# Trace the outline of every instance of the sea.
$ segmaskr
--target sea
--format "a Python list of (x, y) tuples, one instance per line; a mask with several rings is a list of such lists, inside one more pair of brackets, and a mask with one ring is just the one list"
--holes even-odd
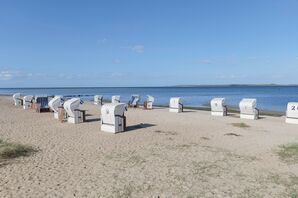
[(60, 88), (0, 88), (0, 95), (10, 95), (19, 92), (23, 95), (50, 95), (48, 96), (61, 95), (67, 97), (80, 97), (82, 100), (89, 101), (93, 100), (93, 95), (103, 95), (105, 101), (109, 101), (113, 95), (121, 95), (121, 102), (128, 102), (132, 94), (137, 94), (141, 96), (141, 100), (144, 101), (147, 95), (152, 95), (155, 99), (155, 105), (168, 105), (170, 97), (181, 97), (185, 106), (200, 108), (209, 107), (211, 99), (216, 97), (225, 98), (226, 104), (231, 107), (237, 108), (239, 103), (242, 98), (257, 98), (257, 107), (263, 111), (286, 112), (287, 102), (298, 102), (298, 86), (248, 86), (207, 86), (185, 87), (82, 87)]

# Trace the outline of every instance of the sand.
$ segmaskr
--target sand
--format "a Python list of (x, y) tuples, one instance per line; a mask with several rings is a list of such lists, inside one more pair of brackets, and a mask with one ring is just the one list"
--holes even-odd
[[(227, 117), (213, 117), (206, 111), (187, 110), (182, 114), (170, 113), (165, 107), (152, 110), (130, 109), (126, 112), (128, 131), (124, 133), (116, 134), (105, 133), (100, 131), (100, 109), (91, 103), (85, 103), (81, 108), (87, 110), (87, 122), (79, 124), (60, 123), (54, 119), (52, 113), (37, 113), (32, 110), (25, 110), (14, 107), (11, 97), (0, 97), (0, 139), (31, 145), (40, 150), (31, 156), (18, 158), (0, 167), (0, 197), (152, 197), (286, 197), (297, 196), (298, 190), (298, 164), (286, 162), (280, 159), (276, 153), (280, 145), (298, 142), (298, 125), (292, 125), (284, 123), (285, 117), (263, 117), (259, 120), (241, 120), (236, 113)], [(236, 127), (231, 124), (243, 122), (251, 127), (245, 128)]]

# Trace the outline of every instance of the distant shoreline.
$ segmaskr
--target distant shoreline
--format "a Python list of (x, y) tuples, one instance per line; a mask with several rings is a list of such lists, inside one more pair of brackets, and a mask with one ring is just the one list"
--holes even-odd
[(224, 84), (220, 85), (182, 85), (162, 86), (102, 86), (104, 87), (96, 86), (86, 86), (78, 87), (80, 86), (74, 87), (70, 87), (72, 86), (66, 87), (68, 86), (64, 87), (62, 86), (60, 87), (0, 87), (0, 89), (72, 89), (91, 88), (193, 88), (200, 87), (198, 88), (204, 87), (208, 88), (209, 87), (298, 87), (298, 84), (252, 84)]

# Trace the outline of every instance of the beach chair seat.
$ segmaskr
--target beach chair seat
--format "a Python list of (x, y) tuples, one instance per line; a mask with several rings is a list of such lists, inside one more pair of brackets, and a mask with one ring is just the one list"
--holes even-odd
[(211, 115), (216, 116), (227, 116), (227, 106), (225, 104), (225, 98), (216, 98), (212, 99), (210, 103), (211, 107)]
[(102, 105), (103, 103), (103, 96), (101, 95), (95, 95), (94, 98), (94, 104), (97, 105)]
[(138, 95), (132, 95), (130, 101), (128, 102), (128, 106), (131, 107), (138, 107), (138, 104), (140, 100), (140, 96)]
[(149, 95), (147, 95), (147, 99), (144, 103), (144, 109), (150, 110), (153, 109), (154, 97)]
[(126, 104), (122, 103), (110, 103), (108, 104), (104, 104), (101, 109), (101, 131), (109, 132), (112, 133), (116, 133), (125, 131), (126, 127), (126, 118), (124, 114), (127, 109), (127, 108)]
[(256, 99), (244, 98), (244, 100), (243, 98), (239, 104), (240, 112), (240, 118), (247, 119), (257, 120), (259, 117), (259, 111), (256, 107), (257, 103)]
[(79, 108), (80, 104), (84, 103), (83, 102), (80, 98), (73, 98), (71, 99), (66, 101), (63, 106), (67, 115), (67, 122), (70, 123), (76, 124), (81, 123), (84, 121), (83, 113)]
[(120, 96), (118, 95), (114, 95), (116, 96), (112, 96), (112, 98), (111, 102), (114, 103), (120, 103)]
[(294, 124), (298, 124), (298, 102), (289, 102), (287, 106), (286, 119), (286, 123)]
[(169, 110), (171, 112), (179, 113), (183, 112), (183, 106), (182, 99), (179, 97), (173, 97), (170, 99)]

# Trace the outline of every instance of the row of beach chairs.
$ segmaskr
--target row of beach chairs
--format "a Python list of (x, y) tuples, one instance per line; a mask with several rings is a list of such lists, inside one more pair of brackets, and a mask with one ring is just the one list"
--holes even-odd
[[(85, 111), (80, 109), (80, 105), (84, 102), (79, 98), (73, 98), (66, 100), (61, 96), (56, 96), (48, 100), (50, 98), (43, 96), (27, 96), (21, 97), (21, 94), (18, 93), (13, 95), (15, 106), (23, 106), (24, 109), (28, 109), (35, 105), (35, 108), (39, 108), (39, 113), (41, 108), (48, 108), (54, 112), (54, 118), (71, 123), (77, 124), (85, 121)], [(101, 131), (116, 133), (125, 131), (126, 123), (125, 111), (127, 111), (127, 107), (139, 107), (140, 95), (132, 95), (131, 100), (126, 104), (120, 102), (120, 96), (112, 96), (110, 103), (103, 104), (103, 95), (94, 95), (94, 105), (101, 106)], [(240, 114), (240, 118), (256, 120), (259, 118), (259, 111), (257, 108), (257, 100), (246, 98), (241, 100), (239, 104)], [(228, 109), (225, 103), (225, 98), (213, 98), (210, 103), (212, 116), (227, 116)], [(292, 102), (288, 104), (286, 118), (286, 122), (289, 123), (298, 124), (298, 103)], [(178, 97), (170, 98), (169, 107), (169, 112), (182, 113), (184, 109), (182, 98)], [(153, 109), (154, 97), (149, 95), (143, 105), (144, 109)]]

